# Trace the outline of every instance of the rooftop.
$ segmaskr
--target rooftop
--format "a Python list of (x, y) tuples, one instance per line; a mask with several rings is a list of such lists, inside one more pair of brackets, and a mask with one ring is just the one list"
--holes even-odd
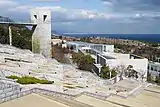
[(85, 42), (77, 41), (71, 41), (66, 43), (71, 44), (84, 45), (108, 45), (106, 44), (97, 44)]

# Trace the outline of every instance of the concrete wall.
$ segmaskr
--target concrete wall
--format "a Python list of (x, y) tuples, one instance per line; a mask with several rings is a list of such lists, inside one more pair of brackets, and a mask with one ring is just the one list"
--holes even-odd
[(90, 45), (89, 47), (96, 50), (100, 52), (103, 52), (103, 45), (97, 44), (93, 44), (95, 45)]
[(93, 49), (94, 49), (100, 52), (114, 52), (114, 45), (108, 45), (98, 44), (94, 44), (89, 47)]
[(116, 53), (110, 53), (104, 52), (103, 54), (107, 56), (108, 56), (118, 59), (130, 59), (130, 54), (126, 54)]
[(106, 58), (102, 56), (99, 54), (97, 56), (97, 62), (96, 60), (97, 64), (106, 65)]
[(110, 60), (106, 60), (106, 62), (109, 66), (113, 68), (118, 66), (119, 65), (125, 65), (127, 67), (130, 65), (132, 65), (136, 71), (140, 73), (145, 72), (145, 76), (147, 76), (147, 71), (148, 63), (148, 59), (108, 59)]
[(97, 65), (99, 64), (93, 64), (93, 69), (92, 67), (93, 72), (95, 72), (98, 76), (100, 73), (101, 67), (99, 66)]
[(32, 44), (32, 51), (36, 53), (40, 53), (46, 57), (50, 57), (51, 43), (51, 10), (45, 9), (32, 9), (31, 12), (31, 22), (36, 23), (37, 23), (37, 26), (34, 26), (33, 29)]
[(148, 59), (128, 59), (124, 58), (120, 59), (107, 59), (104, 57), (100, 55), (97, 55), (97, 63), (103, 65), (105, 64), (111, 67), (112, 68), (114, 68), (118, 66), (123, 65), (127, 67), (130, 65), (132, 65), (137, 72), (142, 73), (143, 72), (144, 73), (145, 71), (145, 76), (147, 76), (148, 61)]
[(103, 52), (105, 49), (105, 52), (114, 52), (114, 45), (104, 45), (103, 48)]
[(151, 76), (155, 77), (160, 75), (160, 63), (154, 63), (152, 62), (148, 64), (148, 71), (151, 75)]

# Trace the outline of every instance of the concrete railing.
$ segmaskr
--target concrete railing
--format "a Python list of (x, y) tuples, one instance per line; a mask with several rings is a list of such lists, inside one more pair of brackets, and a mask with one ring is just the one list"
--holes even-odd
[(70, 98), (71, 99), (76, 98), (82, 95), (85, 95), (97, 98), (103, 100), (105, 100), (107, 98), (109, 98), (107, 97), (111, 95), (101, 95), (87, 92), (83, 92), (79, 94), (75, 95), (63, 93), (54, 91), (46, 90), (47, 89), (34, 88), (35, 92), (35, 93), (42, 94), (50, 96), (62, 97), (66, 98)]
[(108, 96), (96, 94), (87, 92), (86, 92), (82, 93), (82, 94), (92, 97), (102, 100), (106, 100), (107, 97), (108, 99)]
[(11, 100), (16, 99), (20, 97), (22, 97), (26, 95), (30, 94), (34, 92), (34, 89), (30, 89), (30, 90), (20, 92), (11, 94), (12, 95), (4, 96), (4, 97), (0, 99), (0, 103), (3, 103)]
[(107, 96), (105, 96), (97, 94), (87, 92), (83, 92), (79, 94), (75, 95), (68, 94), (59, 92), (53, 91), (48, 90), (39, 88), (32, 88), (34, 89), (30, 89), (25, 91), (19, 91), (15, 93), (9, 94), (7, 95), (6, 93), (5, 96), (1, 97), (0, 102), (1, 103), (3, 103), (7, 101), (12, 100), (17, 98), (22, 97), (29, 94), (34, 93), (41, 94), (49, 96), (59, 97), (64, 98), (71, 99), (71, 100), (79, 96), (83, 95), (87, 95), (101, 100), (107, 100), (105, 99), (109, 97), (109, 95)]
[(23, 20), (19, 19), (21, 20), (17, 19), (16, 20), (16, 21), (11, 20), (7, 17), (0, 17), (0, 22), (4, 22), (17, 23), (34, 23), (30, 20)]
[(61, 97), (68, 98), (72, 99), (76, 97), (76, 95), (73, 95), (59, 92), (49, 90), (38, 88), (34, 88), (36, 94), (37, 93), (51, 96)]
[(59, 92), (47, 90), (38, 88), (34, 88), (29, 90), (24, 91), (20, 91), (16, 93), (12, 92), (14, 93), (7, 95), (7, 93), (5, 93), (3, 97), (0, 98), (0, 103), (3, 103), (7, 101), (12, 100), (17, 98), (22, 97), (29, 94), (34, 93), (43, 94), (44, 95), (53, 96), (67, 98), (71, 99), (75, 98), (75, 95), (67, 94)]

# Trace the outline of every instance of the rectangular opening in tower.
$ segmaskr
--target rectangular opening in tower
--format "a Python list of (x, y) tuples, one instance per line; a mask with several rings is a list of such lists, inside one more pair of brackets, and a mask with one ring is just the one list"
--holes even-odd
[(47, 17), (47, 15), (44, 15), (43, 19), (44, 18), (43, 20), (45, 21)]
[(35, 19), (37, 19), (37, 15), (34, 15)]

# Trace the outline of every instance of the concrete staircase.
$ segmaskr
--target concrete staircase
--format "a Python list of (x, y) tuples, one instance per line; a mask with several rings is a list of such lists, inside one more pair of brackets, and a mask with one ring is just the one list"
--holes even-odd
[(22, 77), (20, 76), (24, 76), (26, 75), (18, 72), (16, 72), (9, 70), (0, 68), (0, 77), (4, 77), (13, 75), (15, 76)]

